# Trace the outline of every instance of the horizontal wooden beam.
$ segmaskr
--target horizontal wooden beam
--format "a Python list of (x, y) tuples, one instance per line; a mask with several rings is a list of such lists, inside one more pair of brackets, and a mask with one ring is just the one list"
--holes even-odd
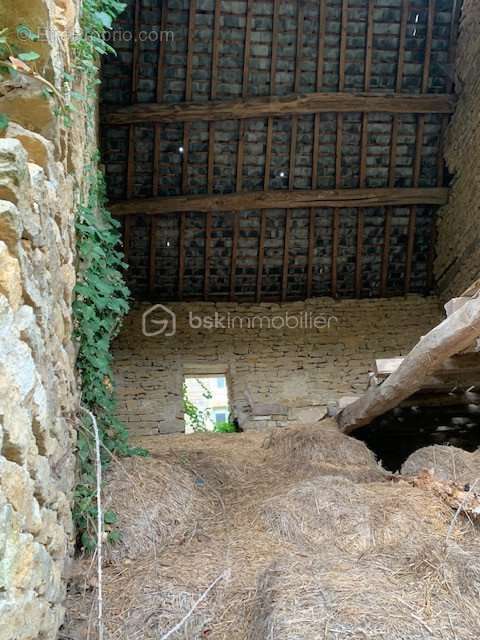
[(121, 216), (141, 214), (148, 215), (186, 211), (205, 212), (212, 211), (227, 212), (245, 210), (333, 207), (338, 208), (349, 207), (404, 206), (416, 204), (444, 205), (448, 198), (448, 188), (364, 188), (362, 189), (351, 189), (292, 191), (260, 191), (225, 194), (176, 196), (135, 199), (113, 202), (110, 206), (110, 210), (114, 216)]
[(342, 92), (334, 93), (319, 92), (310, 94), (245, 98), (228, 101), (212, 101), (199, 103), (187, 102), (172, 104), (144, 103), (113, 108), (104, 112), (103, 119), (104, 124), (121, 125), (150, 122), (182, 122), (230, 120), (328, 112), (363, 112), (414, 113), (424, 114), (431, 113), (453, 113), (456, 98), (449, 94), (424, 94), (418, 95), (394, 93), (389, 94), (359, 93), (355, 94)]

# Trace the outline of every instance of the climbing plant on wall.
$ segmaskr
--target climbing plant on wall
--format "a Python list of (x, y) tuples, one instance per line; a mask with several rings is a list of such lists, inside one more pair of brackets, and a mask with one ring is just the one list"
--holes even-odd
[[(94, 146), (86, 163), (86, 182), (83, 200), (79, 207), (76, 224), (78, 259), (78, 280), (74, 305), (75, 331), (79, 349), (77, 363), (81, 376), (83, 405), (96, 416), (102, 447), (102, 462), (107, 464), (112, 454), (127, 455), (140, 452), (129, 447), (127, 429), (116, 416), (116, 402), (113, 382), (111, 344), (119, 330), (123, 316), (127, 313), (129, 292), (123, 277), (124, 265), (118, 225), (106, 208), (105, 182), (102, 174), (98, 169), (99, 155)], [(86, 139), (95, 140), (96, 92), (100, 56), (114, 51), (105, 41), (105, 32), (112, 27), (113, 20), (127, 6), (114, 0), (84, 0), (81, 18), (82, 37), (77, 39), (74, 46), (76, 76), (66, 80), (80, 83), (86, 99)], [(75, 494), (74, 517), (81, 545), (88, 550), (94, 548), (96, 536), (96, 510), (95, 461), (92, 427), (88, 419), (80, 429), (78, 437), (78, 452), (80, 467), (80, 477)], [(110, 511), (103, 515), (107, 531), (116, 522), (116, 515)], [(109, 536), (112, 541), (118, 533), (111, 531)]]

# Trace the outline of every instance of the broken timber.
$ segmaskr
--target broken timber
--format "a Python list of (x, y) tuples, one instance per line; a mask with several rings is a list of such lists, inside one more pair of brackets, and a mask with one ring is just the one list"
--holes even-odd
[(469, 347), (476, 338), (480, 336), (480, 298), (472, 298), (421, 339), (408, 355), (382, 384), (370, 387), (364, 395), (341, 410), (337, 416), (339, 427), (344, 433), (350, 433), (367, 424), (377, 417), (396, 406), (421, 389), (432, 375), (440, 369), (447, 359)]

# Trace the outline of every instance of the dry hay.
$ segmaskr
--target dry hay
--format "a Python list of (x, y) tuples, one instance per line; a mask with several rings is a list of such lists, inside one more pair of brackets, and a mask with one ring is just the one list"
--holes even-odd
[(271, 432), (264, 446), (270, 450), (271, 458), (270, 463), (277, 468), (282, 467), (290, 473), (297, 473), (301, 477), (324, 475), (342, 475), (360, 483), (385, 479), (389, 475), (382, 467), (377, 464), (375, 455), (364, 443), (341, 433), (333, 420), (329, 419), (319, 423), (295, 426), (284, 429), (278, 429)]
[(170, 461), (151, 458), (129, 458), (112, 464), (107, 475), (104, 493), (104, 511), (112, 510), (121, 516), (121, 539), (117, 544), (109, 546), (106, 555), (106, 560), (117, 561), (125, 558), (134, 559), (149, 553), (160, 553), (163, 546), (177, 539), (188, 540), (218, 512), (215, 497), (204, 492), (202, 482), (183, 465), (181, 459), (172, 464)]
[[(334, 550), (320, 549), (309, 557), (287, 556), (274, 563), (261, 578), (262, 587), (255, 620), (250, 631), (249, 640), (273, 639), (282, 640), (476, 640), (478, 636), (478, 622), (480, 618), (480, 572), (477, 553), (460, 551), (463, 556), (460, 563), (467, 573), (458, 575), (458, 552), (456, 546), (450, 545), (447, 552), (443, 547), (419, 548), (414, 555), (402, 557), (398, 550), (387, 555), (380, 553), (360, 555), (353, 561), (351, 556)], [(463, 577), (467, 578), (469, 585), (468, 595), (463, 589)]]
[(357, 484), (343, 477), (321, 477), (300, 484), (287, 493), (273, 498), (263, 505), (263, 518), (268, 529), (286, 541), (312, 547), (334, 545), (343, 552), (357, 554), (374, 549), (379, 552), (392, 545), (400, 545), (404, 540), (421, 544), (426, 536), (441, 538), (445, 531), (445, 523), (451, 515), (451, 510), (445, 505), (434, 502), (429, 494), (413, 487), (398, 484), (382, 483)]
[[(374, 457), (363, 444), (334, 430), (327, 420), (324, 428), (303, 426), (265, 433), (202, 435), (163, 437), (150, 441), (151, 458), (126, 461), (126, 473), (115, 469), (113, 482), (107, 488), (110, 503), (119, 511), (124, 541), (104, 568), (105, 627), (108, 640), (159, 640), (187, 614), (194, 603), (217, 578), (223, 576), (171, 640), (371, 640), (472, 640), (477, 637), (480, 608), (479, 553), (476, 547), (474, 526), (461, 517), (448, 533), (454, 514), (437, 495), (392, 478), (378, 467)], [(68, 620), (60, 638), (81, 640), (95, 637), (95, 578), (71, 585), (67, 608)], [(83, 562), (81, 569), (85, 575), (94, 575)]]
[(472, 484), (475, 480), (480, 479), (480, 451), (471, 453), (453, 446), (434, 445), (420, 449), (411, 454), (402, 467), (400, 472), (404, 475), (415, 475), (424, 470), (432, 471), (436, 477), (442, 480), (450, 480), (456, 482), (467, 484)]

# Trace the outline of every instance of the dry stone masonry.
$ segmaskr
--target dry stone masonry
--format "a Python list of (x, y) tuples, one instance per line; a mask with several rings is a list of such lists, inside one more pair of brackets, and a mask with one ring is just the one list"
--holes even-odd
[[(322, 298), (293, 303), (248, 305), (221, 303), (173, 304), (168, 307), (175, 315), (176, 333), (172, 336), (173, 321), (168, 313), (159, 309), (151, 318), (170, 321), (166, 334), (147, 337), (143, 334), (142, 314), (151, 307), (140, 305), (128, 318), (116, 345), (115, 354), (120, 413), (134, 435), (184, 431), (181, 394), (183, 375), (193, 369), (205, 373), (226, 371), (230, 382), (231, 404), (243, 429), (260, 428), (273, 424), (282, 427), (290, 420), (313, 421), (323, 415), (329, 402), (344, 396), (362, 392), (366, 386), (366, 375), (375, 358), (403, 355), (411, 349), (420, 336), (436, 325), (442, 316), (437, 299), (409, 296), (401, 299), (335, 301), (330, 298)], [(246, 393), (248, 389), (255, 403), (277, 403), (288, 408), (286, 414), (254, 419)], [(159, 328), (148, 318), (145, 325), (148, 333)], [(207, 328), (215, 322), (218, 328)]]
[(447, 135), (445, 154), (450, 171), (456, 175), (453, 181), (449, 204), (441, 209), (439, 226), (436, 267), (437, 277), (442, 296), (446, 301), (453, 296), (460, 295), (480, 274), (480, 123), (480, 4), (475, 0), (465, 0), (463, 10), (458, 47), (456, 71), (459, 101)]
[[(83, 141), (78, 123), (66, 132), (56, 114), (56, 104), (43, 96), (40, 84), (21, 75), (9, 82), (1, 82), (0, 111), (10, 114), (10, 123), (0, 140), (0, 640), (54, 640), (63, 619), (64, 609), (66, 562), (72, 551), (73, 537), (71, 502), (75, 479), (74, 436), (78, 401), (71, 307), (75, 275), (74, 211), (78, 197)], [(68, 0), (56, 3), (49, 0), (30, 2), (1, 0), (2, 25), (14, 33), (18, 24), (29, 24), (32, 29), (68, 29), (77, 14), (76, 4)], [(41, 70), (56, 86), (61, 86), (66, 61), (58, 42), (29, 43), (41, 54)]]

